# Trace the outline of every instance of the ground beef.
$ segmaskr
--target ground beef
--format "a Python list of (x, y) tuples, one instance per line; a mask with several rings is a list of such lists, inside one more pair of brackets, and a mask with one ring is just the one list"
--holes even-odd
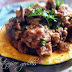
[(55, 30), (57, 31), (55, 32), (59, 33), (60, 37), (60, 40), (65, 41), (67, 37), (68, 33), (67, 29), (68, 31), (68, 28), (67, 27), (63, 28), (61, 27)]
[(66, 42), (62, 41), (60, 41), (58, 45), (58, 48), (62, 51), (69, 51), (69, 46)]
[(36, 25), (37, 24), (41, 24), (38, 22), (42, 19), (38, 18), (34, 18), (32, 17), (27, 19), (28, 24)]
[(47, 41), (47, 42), (51, 41), (51, 35), (50, 37), (49, 33), (45, 33), (45, 29), (37, 27), (37, 28), (32, 29), (30, 30), (26, 30), (23, 35), (23, 38), (20, 39), (24, 42), (25, 42), (28, 47), (33, 48), (38, 48), (40, 43), (41, 43), (41, 39), (43, 39)]
[[(61, 20), (61, 24), (60, 27), (57, 28), (59, 29), (54, 29), (53, 31), (53, 28), (51, 26), (54, 25), (52, 26), (57, 26), (59, 25), (56, 22), (52, 21), (52, 24), (48, 23), (51, 25), (49, 30), (49, 27), (47, 26), (48, 24), (46, 20), (44, 16), (44, 19), (43, 16), (38, 16), (28, 17), (30, 18), (26, 17), (32, 12), (32, 10), (39, 8), (42, 8), (42, 11), (45, 13), (43, 10), (46, 10), (47, 7), (47, 11), (49, 9), (53, 9), (51, 8), (55, 9), (56, 7), (54, 0), (48, 0), (46, 7), (43, 7), (39, 4), (38, 3), (34, 4), (35, 5), (31, 7), (33, 8), (25, 8), (22, 6), (20, 6), (20, 10), (16, 10), (16, 16), (15, 18), (11, 18), (9, 19), (9, 23), (8, 23), (4, 26), (6, 26), (6, 31), (9, 37), (10, 37), (10, 41), (11, 43), (19, 52), (24, 53), (35, 55), (39, 55), (40, 57), (42, 56), (51, 55), (53, 51), (59, 50), (60, 51), (69, 51), (69, 46), (66, 41), (72, 42), (72, 35), (71, 30), (72, 32), (72, 27), (71, 22), (72, 24), (72, 20), (70, 16), (71, 12), (72, 14), (72, 10), (70, 10), (68, 6), (64, 5), (59, 6), (58, 10), (55, 10), (56, 15), (55, 16), (56, 19), (60, 19)], [(47, 19), (50, 20), (52, 19)]]
[(26, 16), (32, 12), (32, 9), (30, 8), (26, 8), (25, 11), (25, 16)]
[(60, 7), (59, 7), (57, 12), (56, 10), (56, 14), (57, 18), (60, 18), (61, 19), (61, 23), (63, 27), (67, 27), (68, 25), (72, 24), (72, 21), (70, 17), (72, 14), (72, 9), (67, 6), (68, 5), (62, 4), (64, 5), (60, 5)]
[(70, 16), (71, 13), (72, 15), (72, 9), (67, 6), (69, 5), (62, 4), (64, 5), (60, 5), (59, 9), (58, 7), (58, 12), (62, 13), (64, 16)]
[(60, 39), (60, 34), (58, 33), (53, 33), (52, 40), (53, 43), (59, 43)]
[(51, 55), (52, 53), (52, 46), (50, 41), (49, 43), (48, 43), (44, 46), (41, 47), (36, 50), (38, 55), (41, 57), (42, 56)]
[(21, 41), (19, 41), (18, 44), (18, 50), (22, 53), (28, 53), (28, 47)]
[(46, 7), (45, 6), (41, 6), (38, 2), (36, 3), (32, 6), (33, 9), (42, 8), (42, 10), (46, 10)]

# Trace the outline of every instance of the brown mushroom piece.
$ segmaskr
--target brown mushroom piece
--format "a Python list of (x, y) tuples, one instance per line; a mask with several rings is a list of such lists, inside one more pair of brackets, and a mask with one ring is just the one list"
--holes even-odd
[(72, 43), (72, 25), (70, 25), (66, 28), (68, 28), (68, 31), (67, 40)]
[(24, 21), (25, 21), (24, 17), (25, 13), (25, 8), (22, 6), (20, 6), (20, 10), (16, 10), (15, 13), (16, 11), (16, 17), (23, 19), (21, 20)]
[(47, 9), (53, 9), (51, 8), (55, 9), (56, 7), (55, 1), (53, 0), (48, 0), (46, 6)]

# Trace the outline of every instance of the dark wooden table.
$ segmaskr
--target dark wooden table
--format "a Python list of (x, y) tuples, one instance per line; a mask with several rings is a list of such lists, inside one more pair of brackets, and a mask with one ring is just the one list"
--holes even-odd
[(46, 0), (0, 0), (0, 9), (4, 6), (9, 5), (15, 3), (27, 1), (48, 1)]

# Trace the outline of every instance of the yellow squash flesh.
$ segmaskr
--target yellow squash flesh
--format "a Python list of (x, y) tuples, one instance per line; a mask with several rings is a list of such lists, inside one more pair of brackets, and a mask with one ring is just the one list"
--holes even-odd
[(50, 65), (64, 62), (65, 61), (70, 60), (72, 57), (72, 44), (70, 44), (70, 51), (68, 52), (56, 53), (58, 52), (53, 52), (51, 56), (47, 56), (42, 58), (36, 56), (25, 54), (23, 54), (16, 50), (11, 44), (8, 39), (8, 37), (6, 33), (6, 29), (5, 26), (4, 26), (0, 33), (0, 54), (3, 56), (15, 59), (20, 61), (34, 63), (46, 65)]

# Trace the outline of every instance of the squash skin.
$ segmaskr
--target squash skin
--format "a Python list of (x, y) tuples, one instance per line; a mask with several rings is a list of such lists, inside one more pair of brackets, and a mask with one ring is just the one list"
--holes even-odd
[(57, 52), (53, 52), (51, 56), (48, 56), (41, 58), (37, 56), (30, 55), (26, 54), (23, 54), (18, 51), (13, 47), (9, 41), (9, 38), (6, 33), (6, 30), (5, 25), (0, 32), (0, 54), (3, 56), (15, 59), (21, 61), (26, 62), (39, 64), (46, 65), (50, 65), (57, 64), (70, 60), (72, 57), (72, 43), (69, 43), (70, 47), (69, 46), (70, 50), (71, 51), (58, 53)]

